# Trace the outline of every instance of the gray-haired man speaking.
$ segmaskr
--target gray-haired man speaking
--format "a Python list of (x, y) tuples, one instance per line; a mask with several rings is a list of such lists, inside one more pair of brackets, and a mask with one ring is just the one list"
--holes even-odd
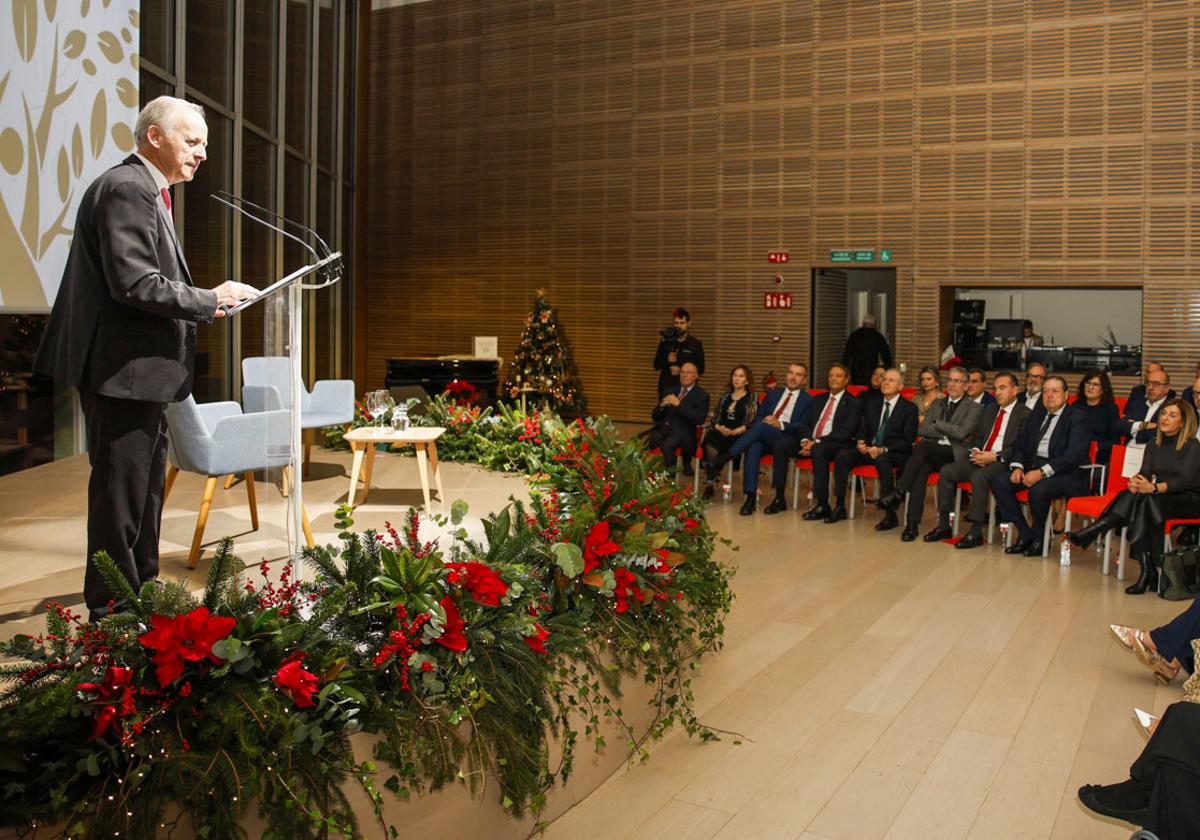
[[(192, 179), (206, 156), (207, 128), (201, 107), (179, 99), (161, 96), (142, 108), (135, 128), (137, 151), (96, 179), (82, 195), (69, 256), (35, 369), (79, 390), (86, 421), (91, 473), (88, 496), (88, 557), (103, 549), (113, 558), (135, 589), (158, 575), (158, 543), (166, 459), (165, 404), (185, 399), (191, 392), (197, 323), (208, 323), (222, 315), (221, 307), (255, 296), (255, 288), (230, 281), (208, 290), (195, 287), (173, 227), (169, 186)], [(109, 613), (110, 591), (89, 562), (83, 592), (93, 620)]]

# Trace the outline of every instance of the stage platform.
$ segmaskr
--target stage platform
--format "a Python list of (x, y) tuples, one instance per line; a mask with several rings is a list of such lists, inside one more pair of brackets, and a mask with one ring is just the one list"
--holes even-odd
[[(1077, 552), (1068, 570), (1049, 560), (1008, 557), (992, 546), (965, 552), (874, 532), (875, 512), (838, 525), (804, 522), (797, 512), (741, 518), (735, 501), (709, 505), (709, 522), (741, 547), (721, 554), (739, 567), (724, 651), (706, 660), (695, 681), (696, 704), (706, 724), (741, 733), (704, 745), (678, 733), (651, 749), (651, 761), (623, 768), (618, 756), (607, 756), (582, 774), (579, 786), (551, 799), (552, 814), (582, 800), (547, 828), (548, 840), (613, 840), (617, 838), (867, 840), (871, 838), (1075, 838), (1125, 840), (1132, 830), (1095, 819), (1078, 805), (1074, 792), (1081, 783), (1121, 781), (1144, 742), (1130, 715), (1134, 706), (1158, 712), (1180, 697), (1179, 686), (1157, 687), (1149, 672), (1109, 637), (1108, 622), (1154, 627), (1180, 612), (1185, 604), (1123, 594), (1123, 583), (1101, 575), (1095, 552)], [(52, 598), (73, 606), (81, 603), (87, 461), (74, 458), (0, 478), (0, 628), (6, 635), (40, 627), (39, 604)], [(355, 514), (356, 529), (400, 522), (404, 507), (421, 502), (414, 457), (380, 454), (369, 502)], [(317, 541), (334, 540), (333, 511), (345, 498), (350, 454), (317, 449), (304, 495)], [(491, 800), (467, 807), (463, 793), (450, 804), (466, 821), (448, 823), (420, 811), (437, 803), (414, 802), (410, 811), (436, 839), (521, 837), (530, 827), (510, 823)], [(182, 575), (202, 486), (196, 476), (181, 475), (164, 514), (163, 574)], [(520, 480), (461, 465), (445, 464), (446, 497), (466, 499), (476, 516), (497, 509), (524, 487)], [(206, 538), (233, 535), (245, 560), (277, 541), (278, 534), (251, 534), (241, 485), (218, 492)], [(278, 492), (259, 486), (264, 524), (282, 521)], [(210, 551), (192, 577), (200, 583)]]

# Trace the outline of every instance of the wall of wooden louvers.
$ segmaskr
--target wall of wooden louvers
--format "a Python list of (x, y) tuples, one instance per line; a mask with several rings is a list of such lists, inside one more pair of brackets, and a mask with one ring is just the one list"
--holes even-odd
[[(439, 0), (374, 12), (370, 21), (365, 274), (362, 278), (365, 385), (381, 386), (387, 357), (470, 351), (472, 335), (499, 335), (501, 352), (510, 356), (536, 288), (548, 289), (575, 350), (590, 408), (621, 418), (644, 418), (654, 402), (656, 334), (678, 304), (688, 306), (708, 352), (710, 390), (719, 391), (729, 366), (749, 361), (757, 377), (809, 352), (810, 273), (836, 249), (891, 249), (898, 274), (896, 354), (914, 370), (938, 356), (940, 288), (955, 285), (1144, 285), (1144, 347), (1187, 385), (1200, 346), (1200, 2), (1161, 0)], [(763, 291), (793, 291), (794, 310), (763, 310)], [(766, 254), (790, 251), (781, 288)], [(1039, 326), (1073, 314), (1064, 312), (1039, 315)]]

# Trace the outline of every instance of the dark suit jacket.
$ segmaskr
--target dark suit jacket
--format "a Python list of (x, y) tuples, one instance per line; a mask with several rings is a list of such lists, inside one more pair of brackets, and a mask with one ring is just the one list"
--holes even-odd
[(979, 404), (985, 408), (990, 405), (995, 404), (996, 400), (993, 394), (985, 390), (982, 396)]
[[(1142, 395), (1138, 399), (1127, 402), (1125, 412), (1118, 426), (1119, 433), (1124, 436), (1131, 435), (1133, 421), (1151, 422), (1155, 420), (1161, 405), (1147, 418), (1147, 411), (1148, 407), (1143, 387)], [(1135, 437), (1135, 442), (1141, 444), (1147, 444), (1155, 438), (1156, 430), (1141, 429)], [(1169, 394), (1166, 399), (1171, 399), (1173, 395)]]
[(195, 322), (213, 321), (217, 299), (214, 291), (194, 287), (171, 223), (167, 216), (151, 173), (135, 154), (105, 172), (85, 190), (76, 219), (74, 236), (59, 290), (34, 369), (82, 390), (117, 398), (170, 403), (184, 399), (191, 391), (195, 346)]
[[(855, 439), (860, 425), (863, 402), (845, 390), (838, 401), (836, 409), (833, 414), (831, 432), (821, 439), (822, 442), (849, 446)], [(812, 439), (819, 421), (831, 394), (827, 392), (816, 397), (810, 405), (800, 431), (801, 440)]]
[(1027, 471), (1047, 462), (1057, 476), (1087, 464), (1090, 445), (1090, 434), (1084, 413), (1066, 405), (1050, 438), (1047, 461), (1043, 461), (1037, 456), (1041, 426), (1047, 413), (1043, 403), (1030, 414), (1010, 464), (1014, 469), (1019, 466)]
[[(782, 432), (789, 435), (798, 437), (807, 413), (812, 401), (812, 397), (805, 389), (800, 389), (796, 396), (796, 404), (792, 410), (789, 421), (783, 425)], [(786, 388), (777, 388), (768, 392), (760, 406), (755, 419), (756, 423), (775, 413), (783, 396), (786, 392)]]
[[(916, 405), (903, 397), (899, 397), (884, 433), (882, 444), (891, 454), (907, 454), (912, 452), (917, 433), (918, 419), (918, 411)], [(881, 396), (867, 404), (862, 420), (858, 440), (865, 442), (868, 446), (873, 445), (882, 417), (885, 402)]]
[[(1023, 435), (1028, 419), (1032, 412), (1028, 409), (1022, 399), (1018, 398), (1013, 404), (1008, 423), (1005, 429), (997, 459), (1002, 463), (1007, 464), (1012, 460)], [(974, 445), (980, 448), (985, 447), (1000, 410), (999, 402), (993, 402), (982, 409), (973, 434)]]
[[(1144, 384), (1138, 384), (1132, 388), (1126, 403), (1132, 403), (1145, 400), (1146, 392), (1146, 388)], [(1169, 399), (1173, 398), (1177, 395), (1173, 389), (1169, 389), (1167, 397)], [(1185, 389), (1185, 392), (1191, 389)]]
[[(697, 383), (690, 390), (678, 406), (656, 406), (652, 415), (656, 424), (669, 426), (670, 430), (693, 440), (698, 427), (702, 425), (707, 418), (710, 401), (709, 394)], [(674, 393), (679, 394), (677, 389)]]

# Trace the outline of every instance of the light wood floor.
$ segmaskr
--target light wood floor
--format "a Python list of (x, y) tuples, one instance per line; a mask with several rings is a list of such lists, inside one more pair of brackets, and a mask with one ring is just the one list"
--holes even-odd
[[(743, 733), (709, 745), (674, 736), (652, 748), (651, 761), (624, 769), (547, 829), (550, 840), (799, 838), (849, 840), (886, 838), (1128, 838), (1131, 828), (1094, 819), (1076, 803), (1079, 784), (1122, 780), (1143, 742), (1130, 716), (1133, 706), (1159, 712), (1179, 696), (1178, 686), (1160, 688), (1133, 657), (1108, 637), (1109, 621), (1153, 627), (1175, 615), (1184, 605), (1123, 594), (1123, 584), (1100, 574), (1097, 556), (1077, 552), (1069, 570), (1052, 561), (1007, 557), (991, 546), (965, 552), (873, 532), (876, 513), (834, 526), (803, 522), (798, 513), (740, 518), (736, 501), (711, 505), (709, 521), (741, 547), (727, 557), (738, 567), (726, 649), (706, 662), (695, 682), (697, 705), (706, 724)], [(49, 598), (80, 604), (87, 465), (81, 457), (0, 478), (0, 630), (5, 636), (37, 626), (39, 605)], [(369, 503), (356, 513), (356, 528), (380, 526), (420, 499), (413, 457), (380, 457)], [(333, 510), (346, 496), (348, 455), (319, 451), (304, 494), (318, 542), (334, 540)], [(202, 482), (181, 475), (163, 518), (164, 575), (182, 574)], [(472, 468), (445, 464), (447, 497), (467, 499), (475, 514), (497, 509), (520, 483)], [(274, 489), (258, 487), (264, 529), (238, 539), (239, 552), (249, 561), (279, 553), (283, 508)], [(207, 538), (248, 531), (243, 488), (218, 491)], [(191, 577), (202, 580), (206, 559)]]

